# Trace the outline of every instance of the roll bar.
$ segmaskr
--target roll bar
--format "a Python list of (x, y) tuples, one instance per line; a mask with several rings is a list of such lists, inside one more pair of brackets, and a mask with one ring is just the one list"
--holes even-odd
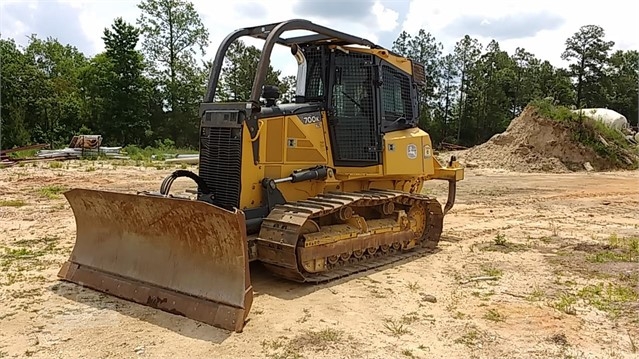
[[(213, 102), (226, 53), (231, 44), (239, 38), (246, 36), (265, 40), (256, 74), (254, 80), (250, 98), (246, 107), (252, 112), (259, 111), (261, 106), (259, 101), (270, 63), (270, 58), (274, 44), (278, 44), (290, 47), (294, 44), (300, 45), (327, 42), (339, 45), (360, 45), (375, 48), (382, 48), (371, 41), (328, 28), (302, 19), (293, 19), (281, 22), (238, 29), (231, 33), (223, 40), (218, 49), (210, 73), (206, 94), (204, 98), (204, 102)], [(307, 30), (316, 34), (289, 38), (280, 37), (284, 32), (294, 30)]]

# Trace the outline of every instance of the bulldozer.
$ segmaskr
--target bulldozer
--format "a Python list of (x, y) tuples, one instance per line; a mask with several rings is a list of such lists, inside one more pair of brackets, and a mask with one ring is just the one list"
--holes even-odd
[[(58, 273), (59, 279), (230, 331), (242, 332), (254, 300), (249, 263), (255, 261), (276, 277), (313, 286), (432, 252), (439, 244), (445, 214), (453, 207), (457, 182), (464, 179), (464, 170), (453, 155), (448, 162), (436, 159), (430, 135), (418, 126), (420, 88), (426, 85), (425, 66), (364, 39), (301, 19), (243, 28), (230, 33), (219, 45), (209, 76), (206, 92), (199, 108), (199, 171), (176, 170), (161, 181), (158, 191), (126, 193), (77, 188), (64, 193), (76, 220), (76, 238), (73, 251)], [(216, 101), (226, 51), (233, 42), (246, 36), (264, 40), (249, 98), (238, 101)], [(298, 66), (295, 88), (288, 101), (281, 101), (278, 86), (265, 84), (274, 45), (288, 47)], [(425, 180), (447, 180), (448, 193), (446, 205), (422, 193)], [(179, 178), (189, 178), (198, 187), (189, 194), (171, 194), (171, 185)], [(310, 34), (283, 38), (284, 32), (302, 30)]]

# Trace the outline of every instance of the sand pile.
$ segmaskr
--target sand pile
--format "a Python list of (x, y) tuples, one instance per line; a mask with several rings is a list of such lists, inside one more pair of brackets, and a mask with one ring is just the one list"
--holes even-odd
[[(537, 107), (528, 106), (517, 118), (513, 119), (506, 131), (494, 136), (487, 142), (469, 149), (459, 154), (460, 161), (468, 167), (499, 168), (520, 172), (550, 172), (559, 173), (584, 170), (588, 168), (594, 171), (637, 168), (637, 155), (621, 147), (612, 139), (605, 140), (606, 134), (596, 134), (596, 126), (575, 121), (559, 121), (546, 118), (540, 115)], [(582, 140), (576, 140), (580, 136)], [(574, 136), (578, 132), (579, 136)]]

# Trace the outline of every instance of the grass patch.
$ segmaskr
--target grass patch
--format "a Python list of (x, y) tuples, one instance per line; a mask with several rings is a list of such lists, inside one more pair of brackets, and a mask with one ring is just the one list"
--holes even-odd
[(47, 254), (54, 253), (58, 250), (57, 246), (60, 239), (57, 237), (43, 237), (36, 239), (25, 239), (14, 242), (14, 247), (4, 247), (3, 250), (4, 253), (0, 255), (0, 268), (5, 272), (11, 265), (18, 264), (18, 270), (28, 269), (38, 258)]
[[(341, 343), (344, 339), (344, 335), (343, 331), (331, 328), (327, 328), (319, 330), (306, 330), (289, 340), (285, 337), (281, 337), (274, 340), (264, 341), (261, 344), (263, 350), (268, 358), (273, 359), (303, 359), (304, 357), (301, 353), (302, 350), (317, 352), (326, 350)], [(314, 354), (312, 357), (316, 357)]]
[(536, 110), (538, 114), (546, 118), (559, 122), (569, 129), (573, 140), (580, 143), (593, 150), (599, 155), (613, 163), (617, 168), (636, 169), (639, 167), (639, 162), (636, 156), (633, 155), (634, 151), (628, 142), (620, 132), (607, 126), (601, 122), (589, 117), (587, 112), (581, 113), (574, 112), (568, 108), (563, 106), (556, 106), (550, 101), (543, 99), (531, 102), (531, 104)]
[(38, 193), (43, 196), (49, 199), (56, 199), (60, 198), (60, 194), (65, 191), (67, 190), (67, 188), (62, 186), (56, 185), (52, 185), (50, 186), (46, 186), (39, 189), (38, 188)]
[(501, 322), (505, 320), (505, 319), (504, 315), (498, 312), (497, 309), (491, 308), (493, 309), (490, 309), (485, 313), (483, 317), (488, 320), (497, 322)]
[(26, 202), (22, 200), (17, 199), (15, 200), (0, 200), (0, 207), (21, 207), (26, 205)]
[(412, 351), (408, 349), (403, 349), (405, 350), (402, 350), (401, 354), (405, 356), (410, 358), (414, 358), (415, 357), (412, 352)]
[(595, 263), (618, 262), (634, 262), (639, 260), (639, 237), (618, 237), (615, 233), (608, 238), (608, 245), (603, 246), (602, 250), (588, 256), (587, 255), (587, 260)]
[(10, 159), (23, 159), (28, 158), (35, 157), (39, 150), (35, 149), (31, 149), (29, 150), (25, 150), (13, 152), (8, 155)]
[(387, 319), (384, 323), (384, 327), (390, 336), (399, 337), (405, 334), (409, 334), (410, 330), (406, 327), (402, 321), (398, 322), (392, 319)]
[(564, 313), (571, 315), (576, 315), (576, 311), (575, 304), (577, 303), (577, 299), (575, 296), (568, 293), (563, 293), (558, 300), (551, 304), (552, 307)]
[(556, 309), (568, 314), (576, 315), (575, 305), (580, 301), (597, 309), (607, 313), (613, 318), (617, 318), (629, 309), (626, 305), (634, 303), (639, 299), (639, 295), (633, 287), (624, 284), (610, 283), (599, 283), (585, 286), (573, 293), (565, 293), (556, 301), (551, 305)]
[(639, 300), (639, 294), (631, 287), (619, 284), (607, 283), (605, 286), (602, 282), (594, 285), (589, 285), (579, 290), (577, 295), (588, 304), (600, 310), (608, 313), (614, 317), (616, 317), (623, 313), (625, 304), (634, 302)]
[(123, 148), (123, 154), (129, 156), (131, 160), (138, 161), (158, 160), (162, 161), (166, 159), (168, 154), (197, 154), (199, 150), (188, 148), (176, 148), (173, 140), (166, 139), (163, 141), (155, 140), (155, 146), (149, 146), (142, 148), (135, 145), (130, 145)]
[(482, 266), (482, 270), (485, 275), (490, 276), (497, 277), (501, 277), (503, 273), (504, 272), (500, 269), (492, 265), (485, 265), (487, 266)]
[(462, 335), (453, 341), (457, 344), (462, 344), (466, 346), (471, 348), (480, 345), (490, 340), (489, 336), (484, 332), (479, 329), (475, 324), (467, 324), (464, 328)]
[(526, 299), (531, 302), (540, 301), (545, 297), (545, 292), (537, 285), (535, 285), (532, 292), (528, 295)]
[(523, 251), (527, 250), (527, 245), (517, 243), (513, 243), (507, 240), (506, 236), (502, 233), (498, 233), (493, 240), (493, 242), (482, 247), (479, 249), (482, 251), (499, 252), (506, 253)]

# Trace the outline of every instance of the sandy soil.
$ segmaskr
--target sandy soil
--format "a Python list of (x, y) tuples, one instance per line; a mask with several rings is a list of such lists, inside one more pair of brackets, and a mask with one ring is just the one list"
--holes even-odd
[[(243, 333), (230, 333), (180, 317), (80, 288), (57, 280), (56, 273), (71, 251), (75, 228), (72, 212), (58, 192), (69, 187), (84, 187), (122, 191), (157, 190), (160, 182), (173, 168), (120, 166), (113, 162), (83, 162), (63, 162), (60, 168), (47, 163), (0, 170), (0, 326), (0, 357), (69, 358), (172, 358), (177, 357), (264, 358), (639, 358), (639, 265), (638, 172), (541, 174), (525, 174), (494, 170), (468, 169), (467, 178), (459, 184), (457, 204), (445, 220), (444, 238), (438, 253), (322, 286), (303, 286), (274, 279), (254, 265), (252, 273), (256, 296), (250, 318)], [(445, 184), (429, 184), (429, 192), (445, 199)], [(180, 179), (174, 184), (177, 192), (192, 185), (187, 179)], [(489, 276), (490, 280), (467, 281), (472, 278)]]

